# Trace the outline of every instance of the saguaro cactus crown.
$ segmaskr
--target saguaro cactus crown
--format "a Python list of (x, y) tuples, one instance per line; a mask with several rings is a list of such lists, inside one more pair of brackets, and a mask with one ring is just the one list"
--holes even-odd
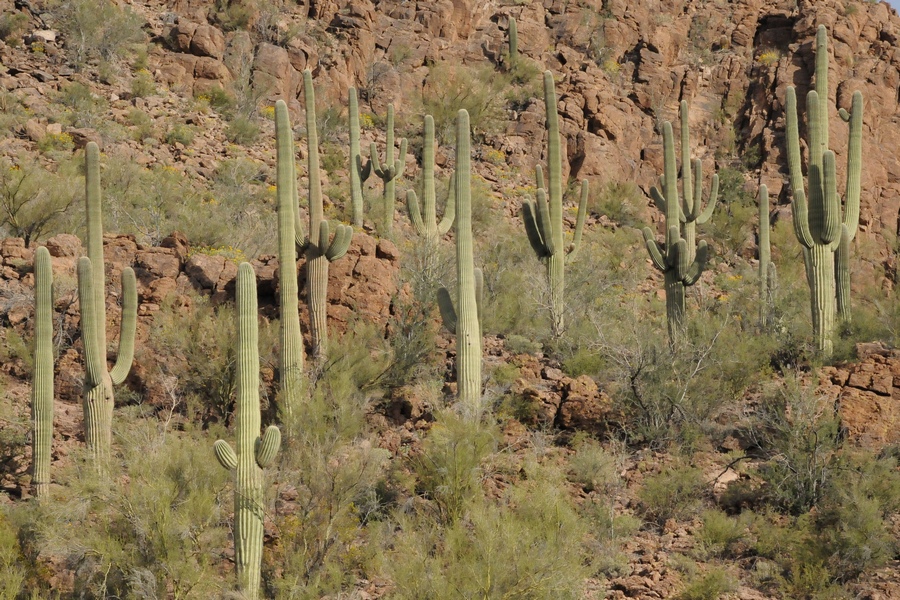
[(536, 169), (537, 189), (535, 201), (525, 200), (522, 207), (522, 216), (529, 241), (538, 258), (545, 263), (550, 291), (551, 328), (555, 336), (563, 335), (564, 327), (564, 311), (565, 263), (567, 259), (574, 256), (580, 244), (585, 217), (588, 197), (588, 181), (583, 179), (573, 242), (565, 246), (563, 228), (563, 190), (561, 160), (561, 148), (555, 87), (551, 71), (545, 71), (544, 76), (544, 87), (547, 131), (548, 135), (548, 170), (547, 187), (545, 191), (543, 173), (539, 165)]
[(293, 136), (286, 103), (280, 100), (275, 105), (277, 166), (276, 173), (278, 232), (281, 341), (280, 370), (281, 395), (279, 408), (283, 422), (291, 423), (291, 416), (300, 403), (303, 379), (304, 355), (302, 334), (300, 325), (296, 259), (296, 249), (298, 214)]
[(99, 169), (99, 147), (90, 141), (85, 148), (86, 172), (87, 237), (88, 256), (79, 258), (77, 268), (79, 301), (81, 308), (81, 327), (85, 358), (84, 400), (85, 440), (101, 467), (109, 459), (111, 443), (111, 422), (114, 403), (113, 386), (123, 383), (131, 368), (133, 359), (137, 308), (135, 272), (129, 267), (122, 271), (123, 306), (120, 329), (119, 351), (115, 365), (110, 371), (107, 366), (106, 353), (105, 268), (102, 239), (103, 235)]
[(849, 124), (848, 164), (843, 216), (836, 186), (835, 154), (828, 148), (828, 70), (827, 29), (820, 25), (816, 37), (815, 89), (808, 91), (806, 100), (809, 155), (806, 184), (803, 177), (795, 87), (788, 87), (786, 93), (786, 137), (791, 189), (793, 197), (792, 206), (794, 232), (803, 248), (808, 281), (810, 287), (813, 328), (817, 346), (823, 353), (830, 354), (833, 345), (831, 338), (834, 329), (836, 300), (842, 318), (850, 319), (849, 280), (849, 246), (858, 229), (861, 162), (861, 138), (863, 114), (863, 96), (858, 90), (853, 93), (850, 112), (839, 110), (840, 117)]
[(317, 358), (322, 359), (326, 356), (328, 336), (327, 331), (327, 290), (329, 263), (346, 255), (352, 236), (352, 227), (345, 225), (338, 225), (332, 239), (328, 221), (324, 219), (324, 212), (320, 177), (314, 91), (311, 72), (307, 68), (304, 72), (304, 95), (306, 106), (306, 122), (308, 135), (309, 207), (309, 236), (304, 248), (307, 261), (307, 291), (313, 352)]
[(663, 124), (664, 155), (664, 174), (662, 178), (663, 191), (651, 192), (658, 205), (665, 211), (666, 238), (664, 244), (657, 243), (653, 232), (648, 226), (643, 229), (643, 235), (652, 263), (664, 274), (666, 298), (668, 330), (670, 341), (674, 341), (683, 321), (685, 306), (684, 286), (691, 286), (698, 281), (705, 267), (708, 256), (708, 247), (705, 241), (701, 240), (695, 249), (688, 249), (687, 242), (681, 235), (680, 226), (684, 212), (679, 203), (677, 187), (677, 175), (674, 145), (674, 137), (670, 121)]
[(471, 168), (469, 118), (467, 110), (459, 110), (457, 120), (456, 176), (456, 191), (457, 197), (456, 216), (457, 300), (455, 309), (448, 290), (441, 288), (438, 293), (438, 301), (445, 326), (456, 334), (457, 348), (457, 372), (458, 400), (466, 419), (479, 420), (482, 411), (481, 388), (482, 338), (480, 318), (480, 293), (482, 277), (481, 271), (474, 267), (471, 200)]
[(411, 221), (417, 233), (431, 243), (436, 243), (441, 236), (448, 232), (455, 218), (455, 187), (452, 183), (443, 218), (438, 223), (436, 215), (436, 200), (434, 166), (435, 139), (434, 130), (434, 118), (430, 115), (426, 115), (424, 122), (423, 171), (423, 202), (424, 214), (420, 208), (418, 198), (414, 190), (407, 190), (407, 206)]
[(384, 216), (383, 233), (389, 236), (392, 232), (396, 195), (396, 181), (402, 177), (405, 166), (405, 158), (407, 150), (407, 141), (404, 137), (401, 141), (399, 156), (396, 160), (394, 156), (394, 106), (390, 103), (387, 108), (386, 129), (386, 142), (385, 159), (382, 164), (379, 160), (376, 146), (374, 142), (370, 144), (370, 159), (373, 173), (384, 182), (383, 202)]
[(36, 249), (34, 262), (35, 292), (34, 366), (32, 379), (31, 402), (33, 466), (33, 488), (37, 498), (47, 497), (49, 491), (54, 407), (54, 373), (52, 327), (52, 268), (49, 251), (44, 246)]
[(259, 596), (263, 538), (264, 507), (262, 485), (262, 469), (271, 464), (277, 454), (281, 441), (280, 429), (270, 425), (260, 437), (261, 420), (259, 390), (258, 314), (255, 275), (251, 264), (243, 263), (238, 267), (237, 288), (237, 355), (238, 359), (236, 415), (236, 450), (224, 440), (217, 440), (214, 445), (215, 456), (224, 468), (235, 471), (234, 508), (234, 532), (236, 573), (240, 590), (248, 600), (257, 600)]

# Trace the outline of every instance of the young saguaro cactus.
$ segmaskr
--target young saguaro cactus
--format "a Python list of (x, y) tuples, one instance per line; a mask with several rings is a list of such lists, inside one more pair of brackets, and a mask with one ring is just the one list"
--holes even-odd
[(820, 25), (816, 37), (815, 88), (807, 93), (807, 123), (809, 139), (808, 182), (804, 183), (799, 137), (796, 92), (793, 86), (786, 88), (786, 137), (791, 189), (793, 197), (792, 208), (795, 235), (803, 248), (811, 300), (811, 310), (814, 334), (818, 350), (830, 355), (833, 346), (831, 338), (835, 325), (835, 300), (838, 299), (842, 318), (849, 319), (849, 246), (858, 228), (861, 162), (861, 136), (863, 113), (863, 99), (860, 91), (854, 92), (850, 112), (840, 111), (841, 118), (849, 123), (848, 167), (843, 216), (836, 186), (835, 154), (828, 148), (828, 74), (827, 29)]
[(685, 286), (691, 286), (698, 281), (705, 267), (708, 255), (708, 247), (705, 241), (700, 241), (692, 258), (685, 239), (681, 237), (679, 224), (682, 211), (679, 205), (677, 186), (677, 176), (673, 135), (671, 123), (666, 121), (663, 125), (664, 151), (664, 161), (663, 192), (659, 195), (665, 208), (666, 239), (664, 244), (656, 243), (653, 231), (648, 227), (643, 228), (643, 236), (652, 262), (664, 275), (666, 297), (668, 330), (670, 342), (674, 340), (682, 324), (685, 307)]
[(424, 121), (423, 172), (423, 202), (424, 214), (420, 209), (418, 198), (414, 190), (407, 190), (407, 206), (411, 221), (418, 234), (424, 238), (428, 243), (435, 244), (441, 236), (448, 232), (455, 218), (455, 186), (451, 184), (451, 190), (442, 220), (437, 223), (436, 212), (436, 201), (434, 167), (435, 138), (434, 133), (434, 118), (430, 115), (426, 115)]
[(481, 378), (482, 360), (482, 336), (480, 318), (480, 307), (481, 271), (474, 267), (471, 200), (471, 170), (469, 116), (467, 111), (463, 109), (458, 111), (457, 124), (456, 173), (456, 191), (457, 197), (456, 216), (457, 300), (455, 309), (448, 290), (441, 288), (438, 292), (438, 303), (445, 326), (456, 335), (458, 400), (465, 417), (471, 420), (479, 420), (482, 410)]
[(766, 184), (761, 184), (759, 190), (759, 300), (760, 304), (759, 311), (760, 328), (765, 331), (770, 327), (775, 293), (777, 282), (777, 274), (775, 264), (771, 262), (770, 238), (769, 200)]
[(290, 423), (292, 415), (300, 403), (303, 380), (304, 358), (303, 338), (300, 325), (296, 257), (297, 226), (299, 221), (296, 188), (293, 136), (286, 103), (279, 99), (275, 107), (277, 167), (276, 174), (278, 229), (281, 342), (280, 371), (281, 396), (279, 409), (283, 423)]
[(543, 189), (544, 177), (539, 165), (536, 170), (537, 186), (536, 202), (528, 200), (523, 203), (522, 216), (529, 241), (538, 258), (545, 263), (550, 291), (551, 328), (554, 335), (559, 337), (564, 331), (564, 309), (565, 263), (567, 259), (574, 256), (580, 244), (585, 217), (588, 195), (588, 181), (583, 179), (573, 242), (568, 245), (564, 245), (562, 191), (561, 148), (555, 87), (551, 72), (544, 72), (544, 87), (548, 141), (548, 190)]
[(86, 443), (102, 469), (110, 457), (111, 445), (111, 423), (114, 404), (113, 385), (121, 384), (128, 375), (133, 361), (137, 306), (135, 272), (129, 267), (122, 271), (122, 291), (123, 299), (118, 356), (115, 365), (110, 371), (107, 366), (106, 353), (105, 268), (102, 240), (103, 235), (99, 167), (99, 147), (90, 141), (85, 148), (86, 166), (87, 243), (88, 256), (80, 258), (77, 265), (78, 295), (81, 308), (81, 325), (85, 367), (83, 410), (84, 414)]
[(215, 456), (223, 467), (235, 472), (234, 507), (234, 533), (236, 574), (240, 590), (248, 600), (257, 600), (259, 596), (261, 563), (263, 547), (264, 506), (262, 484), (262, 469), (270, 465), (276, 456), (281, 443), (280, 429), (270, 425), (260, 437), (261, 420), (259, 390), (258, 316), (255, 274), (250, 263), (241, 263), (238, 268), (237, 287), (237, 354), (238, 360), (236, 418), (236, 451), (226, 440), (217, 440), (214, 445)]
[(396, 181), (402, 177), (405, 166), (405, 158), (407, 150), (407, 141), (404, 137), (401, 141), (399, 156), (396, 160), (394, 156), (394, 105), (389, 104), (387, 109), (385, 162), (382, 164), (379, 160), (376, 146), (374, 142), (370, 144), (370, 159), (373, 171), (384, 183), (383, 201), (384, 205), (384, 233), (389, 236), (392, 231), (393, 219), (395, 207), (396, 193)]
[(36, 249), (34, 262), (35, 294), (34, 368), (32, 380), (31, 401), (33, 473), (33, 487), (35, 496), (40, 499), (47, 496), (49, 492), (54, 408), (54, 374), (52, 328), (52, 267), (49, 251), (44, 246)]
[(367, 161), (363, 166), (360, 150), (360, 130), (357, 91), (355, 87), (350, 87), (348, 91), (349, 99), (350, 160), (350, 173), (352, 216), (352, 225), (356, 227), (362, 227), (364, 210), (363, 201), (363, 183), (370, 177), (372, 170), (372, 161)]
[(510, 16), (509, 19), (508, 29), (509, 59), (509, 66), (510, 70), (514, 70), (516, 68), (518, 60), (518, 46), (517, 23), (514, 17)]
[(327, 290), (329, 263), (346, 255), (352, 236), (352, 227), (345, 225), (338, 225), (332, 239), (328, 222), (324, 217), (324, 212), (319, 167), (318, 143), (316, 123), (315, 98), (311, 73), (308, 69), (303, 72), (304, 82), (304, 95), (306, 106), (306, 122), (308, 135), (309, 207), (309, 231), (305, 249), (307, 264), (307, 295), (310, 318), (313, 353), (317, 359), (324, 359), (327, 353)]

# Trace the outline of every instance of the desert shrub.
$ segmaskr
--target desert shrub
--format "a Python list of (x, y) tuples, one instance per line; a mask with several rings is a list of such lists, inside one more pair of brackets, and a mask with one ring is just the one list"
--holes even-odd
[(703, 526), (698, 536), (705, 552), (715, 555), (727, 556), (731, 554), (737, 544), (745, 538), (747, 527), (746, 519), (731, 517), (719, 509), (711, 509), (703, 512), (702, 516)]
[(602, 494), (609, 491), (617, 484), (619, 479), (620, 461), (616, 456), (606, 450), (596, 441), (586, 437), (580, 436), (573, 441), (574, 456), (569, 460), (569, 480), (579, 484), (587, 492), (595, 491)]
[(28, 26), (28, 16), (23, 12), (13, 12), (0, 15), (0, 39), (12, 45), (17, 45), (22, 42), (20, 38)]
[(253, 143), (257, 138), (260, 132), (260, 126), (252, 119), (245, 116), (237, 116), (231, 121), (226, 129), (226, 138), (231, 142), (243, 145), (248, 145)]
[(120, 58), (130, 45), (145, 40), (145, 35), (141, 28), (143, 23), (141, 18), (129, 8), (123, 8), (109, 0), (56, 0), (49, 5), (50, 19), (61, 31), (70, 58), (76, 68), (83, 68), (88, 61), (97, 59), (112, 62)]
[(26, 577), (26, 571), (23, 567), (23, 560), (20, 553), (16, 529), (8, 520), (5, 515), (0, 511), (0, 600), (16, 600), (23, 587)]
[(142, 142), (154, 137), (153, 122), (152, 118), (145, 112), (137, 108), (132, 108), (128, 114), (128, 123), (134, 127), (131, 136), (135, 141)]
[(593, 208), (598, 213), (607, 217), (621, 227), (644, 227), (640, 217), (643, 207), (646, 203), (641, 197), (637, 187), (633, 182), (618, 183), (609, 181), (605, 183), (600, 189), (599, 193), (594, 196), (595, 200)]
[(677, 596), (678, 600), (718, 600), (723, 594), (736, 590), (736, 585), (732, 577), (727, 572), (720, 568), (713, 568), (712, 570), (695, 579)]
[(684, 519), (690, 517), (700, 506), (705, 483), (702, 470), (684, 464), (666, 468), (659, 473), (646, 478), (638, 493), (644, 516), (661, 526), (669, 519)]
[(7, 133), (25, 123), (30, 116), (29, 112), (14, 93), (4, 90), (0, 90), (0, 132)]
[(171, 145), (180, 144), (185, 147), (190, 146), (193, 141), (195, 133), (192, 127), (188, 125), (180, 123), (174, 123), (168, 130), (165, 135), (164, 139), (166, 143)]
[(740, 170), (727, 166), (718, 168), (719, 184), (718, 204), (709, 222), (698, 236), (698, 239), (706, 239), (716, 247), (718, 255), (727, 262), (732, 263), (750, 239), (750, 224), (756, 222), (757, 204), (755, 197), (744, 188), (745, 182), (744, 175)]
[(152, 74), (146, 69), (139, 69), (136, 73), (131, 82), (131, 93), (134, 98), (143, 98), (152, 95), (156, 93), (155, 83)]
[(77, 188), (66, 175), (49, 172), (37, 163), (14, 164), (0, 159), (0, 230), (8, 236), (24, 238), (26, 246), (57, 230), (65, 221), (66, 213), (76, 199), (78, 192)]
[(56, 100), (63, 108), (57, 119), (72, 126), (95, 128), (99, 125), (107, 106), (106, 100), (93, 94), (87, 85), (77, 82), (71, 82), (61, 88)]

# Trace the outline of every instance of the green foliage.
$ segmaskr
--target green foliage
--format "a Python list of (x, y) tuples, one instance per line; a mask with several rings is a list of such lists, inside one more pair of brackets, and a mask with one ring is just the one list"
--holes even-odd
[(155, 94), (156, 90), (155, 83), (152, 75), (147, 69), (139, 69), (132, 80), (131, 85), (131, 93), (134, 98), (143, 98)]
[(226, 138), (231, 142), (243, 145), (249, 145), (255, 142), (260, 132), (260, 128), (254, 119), (244, 116), (237, 116), (231, 121), (226, 129)]
[(611, 181), (602, 186), (593, 204), (594, 212), (604, 215), (620, 227), (637, 227), (640, 222), (640, 212), (645, 203), (636, 185), (632, 182), (619, 183)]
[(731, 517), (719, 509), (711, 509), (703, 512), (702, 517), (703, 527), (698, 536), (704, 550), (708, 553), (718, 556), (731, 556), (737, 544), (745, 539), (747, 526), (746, 519)]
[(27, 574), (23, 566), (23, 560), (20, 553), (16, 529), (7, 519), (4, 513), (0, 511), (0, 600), (16, 600), (23, 587)]
[(166, 134), (164, 139), (166, 143), (171, 145), (180, 144), (185, 147), (190, 146), (193, 141), (195, 133), (193, 128), (188, 125), (180, 123), (176, 123), (170, 127)]
[(618, 481), (618, 474), (621, 466), (618, 458), (606, 450), (598, 442), (586, 437), (577, 440), (572, 444), (575, 452), (569, 463), (570, 474), (569, 479), (578, 484), (587, 492), (595, 491), (602, 494), (609, 492)]
[(0, 39), (13, 46), (17, 45), (21, 42), (20, 37), (24, 33), (28, 26), (28, 16), (23, 12), (11, 12), (0, 15)]
[(668, 519), (682, 520), (691, 517), (700, 507), (702, 493), (706, 485), (702, 471), (698, 468), (686, 465), (676, 465), (665, 468), (659, 473), (646, 478), (638, 492), (643, 515), (661, 527)]
[(142, 142), (154, 137), (153, 120), (150, 115), (138, 108), (132, 108), (128, 114), (128, 121), (134, 128), (131, 136), (135, 141)]
[(476, 67), (446, 62), (438, 62), (430, 66), (421, 97), (421, 113), (433, 115), (435, 123), (435, 133), (438, 143), (444, 145), (451, 144), (455, 138), (454, 126), (458, 109), (465, 109), (469, 113), (473, 139), (481, 140), (485, 135), (499, 131), (504, 121), (504, 95), (507, 89), (508, 83), (503, 75), (498, 73), (488, 64)]
[(129, 8), (123, 8), (109, 0), (55, 0), (47, 6), (50, 19), (63, 35), (68, 57), (76, 68), (84, 68), (89, 61), (98, 60), (113, 62), (121, 58), (130, 45), (145, 40), (145, 35), (142, 30), (143, 20)]
[(678, 600), (718, 600), (723, 594), (736, 590), (736, 585), (733, 579), (727, 572), (720, 568), (714, 568), (700, 577), (691, 582), (677, 597)]
[(63, 108), (62, 112), (57, 118), (62, 122), (77, 127), (97, 128), (101, 123), (107, 107), (106, 100), (93, 94), (87, 85), (77, 82), (72, 82), (63, 86), (58, 94), (57, 101)]
[(59, 229), (66, 219), (66, 213), (75, 200), (79, 192), (70, 178), (63, 174), (50, 172), (37, 163), (13, 164), (3, 159), (0, 163), (0, 232), (12, 237), (20, 237), (25, 240), (26, 246)]

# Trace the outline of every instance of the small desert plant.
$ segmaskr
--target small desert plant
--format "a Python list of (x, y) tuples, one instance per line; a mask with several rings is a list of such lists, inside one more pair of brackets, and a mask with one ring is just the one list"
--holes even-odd
[(701, 502), (701, 496), (705, 483), (702, 472), (695, 467), (684, 465), (678, 465), (671, 467), (667, 467), (658, 474), (647, 477), (638, 493), (642, 507), (644, 516), (662, 526), (669, 519), (684, 519), (690, 517), (699, 509)]

